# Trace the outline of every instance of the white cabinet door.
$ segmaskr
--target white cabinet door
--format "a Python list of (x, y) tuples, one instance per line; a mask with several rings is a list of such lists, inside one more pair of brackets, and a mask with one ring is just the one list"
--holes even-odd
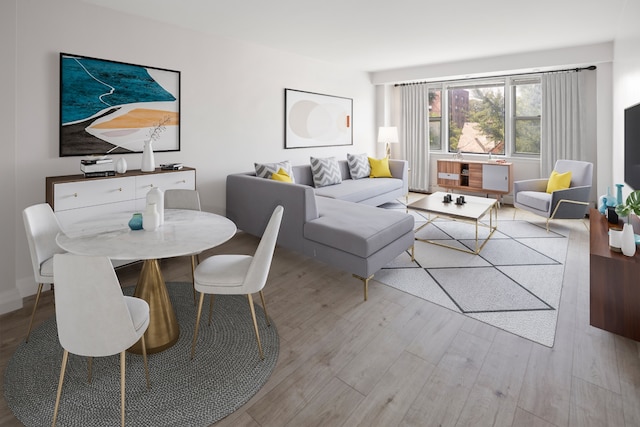
[(102, 179), (61, 183), (55, 184), (54, 204), (56, 212), (92, 206), (103, 205), (134, 199), (134, 180), (131, 178), (111, 178), (109, 179)]
[(490, 190), (504, 192), (509, 192), (509, 170), (508, 166), (504, 165), (483, 164), (483, 171), (482, 186), (484, 190)]
[(158, 187), (163, 190), (170, 189), (195, 189), (195, 171), (192, 170), (168, 173), (144, 175), (136, 176), (136, 182), (135, 199), (145, 199), (149, 190), (154, 187)]

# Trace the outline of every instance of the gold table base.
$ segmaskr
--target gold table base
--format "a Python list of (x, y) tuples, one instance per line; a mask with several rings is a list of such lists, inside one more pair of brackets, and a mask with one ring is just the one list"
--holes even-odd
[[(146, 351), (150, 354), (160, 352), (174, 345), (177, 341), (179, 337), (179, 327), (175, 313), (169, 297), (165, 282), (157, 259), (145, 260), (138, 280), (134, 295), (144, 300), (149, 304), (150, 312), (150, 319), (148, 328), (145, 333)], [(142, 354), (142, 348), (141, 341), (139, 341), (127, 350), (131, 353)]]

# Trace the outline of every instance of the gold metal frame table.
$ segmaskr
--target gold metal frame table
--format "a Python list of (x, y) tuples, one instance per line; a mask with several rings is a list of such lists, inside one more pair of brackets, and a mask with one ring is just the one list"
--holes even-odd
[[(444, 203), (444, 197), (449, 193), (441, 192), (435, 192), (420, 199), (408, 205), (407, 208), (429, 213), (428, 221), (417, 229), (416, 232), (430, 224), (436, 219), (442, 216), (455, 220), (475, 223), (475, 250), (470, 250), (457, 247), (433, 240), (415, 238), (417, 240), (465, 252), (478, 255), (497, 228), (497, 208), (498, 204), (496, 199), (492, 199), (474, 196), (464, 195), (465, 203), (460, 205), (456, 204), (455, 200), (448, 203)], [(479, 245), (478, 226), (483, 226), (489, 228), (490, 232), (484, 241)], [(489, 216), (489, 223), (488, 225), (480, 221), (488, 212)], [(432, 219), (431, 214), (436, 214)]]
[[(211, 213), (191, 210), (165, 209), (165, 223), (154, 231), (130, 230), (127, 224), (133, 213), (122, 213), (80, 222), (66, 228), (56, 238), (58, 245), (69, 253), (93, 256), (106, 256), (114, 260), (145, 260), (143, 265), (134, 294), (148, 302), (150, 307), (150, 322), (145, 337), (147, 353), (156, 353), (171, 347), (179, 339), (179, 326), (167, 290), (158, 260), (164, 258), (191, 255), (222, 244), (234, 236), (237, 230), (235, 224), (225, 217)], [(141, 353), (141, 346), (139, 342), (128, 350), (135, 353)]]

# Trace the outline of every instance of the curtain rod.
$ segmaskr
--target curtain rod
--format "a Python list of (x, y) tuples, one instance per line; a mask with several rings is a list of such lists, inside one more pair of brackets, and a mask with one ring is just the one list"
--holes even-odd
[(556, 70), (541, 72), (530, 72), (514, 74), (496, 75), (492, 76), (472, 77), (468, 78), (454, 79), (434, 81), (427, 81), (407, 83), (398, 83), (393, 86), (395, 87), (399, 86), (412, 85), (433, 84), (437, 83), (441, 83), (456, 82), (468, 80), (489, 79), (503, 77), (513, 77), (531, 75), (547, 74), (565, 72), (579, 72), (585, 70), (593, 71), (597, 69), (596, 65), (587, 66), (587, 67)]

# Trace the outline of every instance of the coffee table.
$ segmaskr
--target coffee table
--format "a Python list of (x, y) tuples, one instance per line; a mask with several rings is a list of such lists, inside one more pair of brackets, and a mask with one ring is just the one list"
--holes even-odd
[[(457, 221), (469, 222), (475, 224), (475, 250), (457, 247), (438, 241), (426, 239), (420, 239), (416, 237), (417, 240), (478, 255), (484, 246), (493, 234), (497, 228), (497, 200), (474, 196), (464, 195), (465, 204), (456, 205), (456, 199), (458, 195), (452, 195), (453, 201), (448, 203), (443, 202), (445, 196), (449, 193), (441, 192), (436, 192), (420, 199), (408, 205), (409, 209), (426, 212), (429, 214), (428, 221), (417, 229), (416, 232), (430, 224), (437, 218), (444, 217)], [(480, 245), (478, 234), (478, 229), (480, 226), (489, 228), (489, 234)], [(480, 221), (489, 213), (489, 224)]]

